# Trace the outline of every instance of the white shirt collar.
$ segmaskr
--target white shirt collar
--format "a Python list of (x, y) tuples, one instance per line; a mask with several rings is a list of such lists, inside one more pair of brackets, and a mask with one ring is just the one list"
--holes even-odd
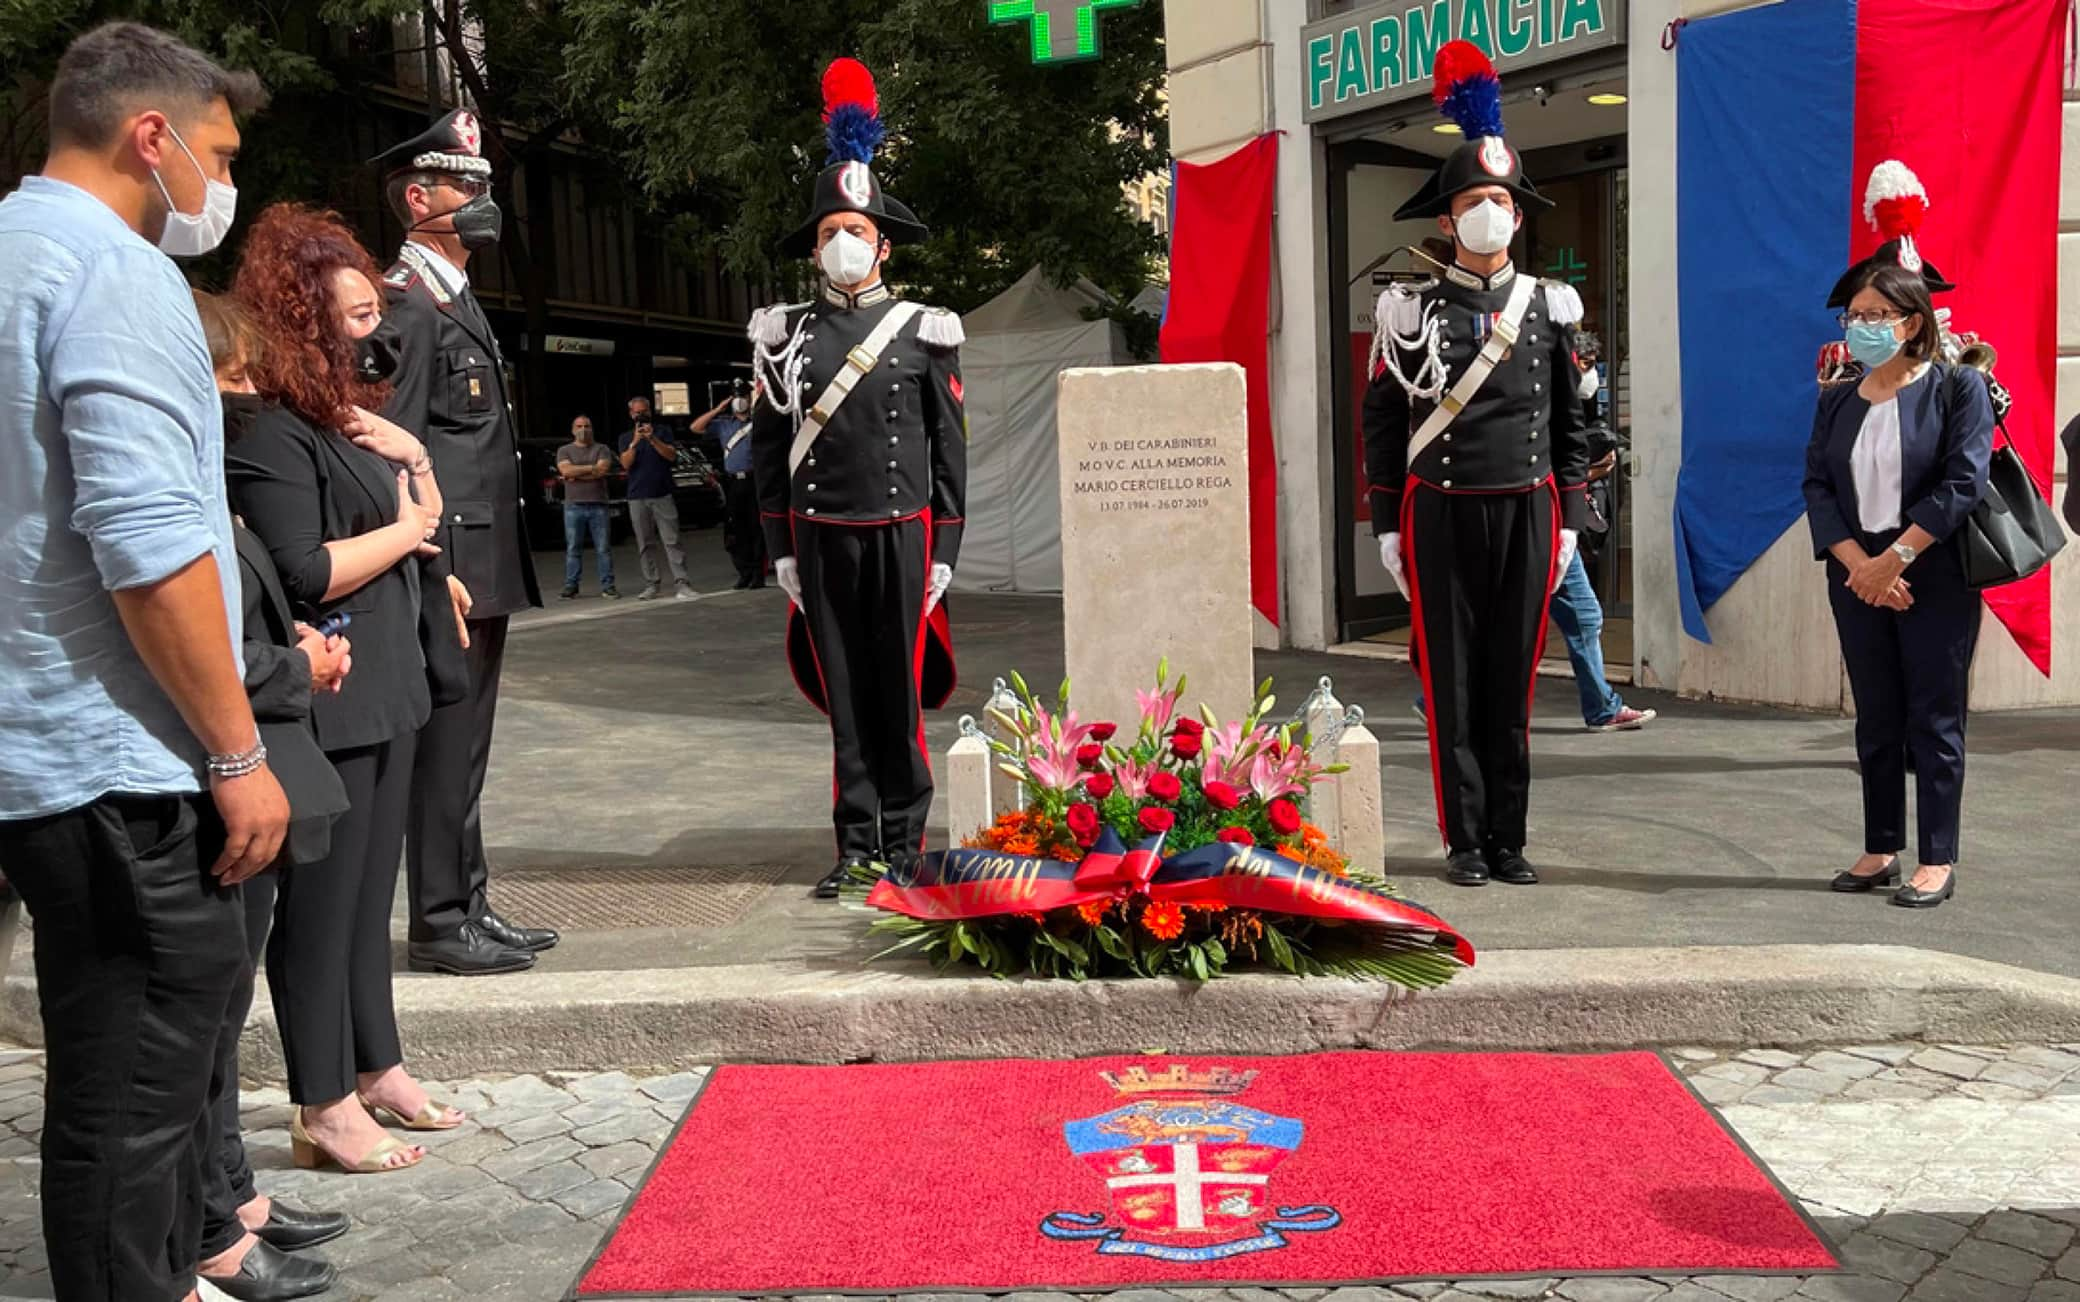
[(432, 246), (415, 240), (407, 241), (419, 251), (442, 282), (442, 286), (451, 296), (460, 295), (469, 284), (466, 272), (456, 266)]

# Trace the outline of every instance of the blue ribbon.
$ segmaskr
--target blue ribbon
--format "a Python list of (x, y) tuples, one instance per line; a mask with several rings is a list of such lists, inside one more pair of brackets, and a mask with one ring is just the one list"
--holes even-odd
[(1183, 1247), (1123, 1238), (1125, 1229), (1105, 1226), (1105, 1216), (1056, 1211), (1041, 1221), (1040, 1230), (1048, 1238), (1069, 1241), (1098, 1240), (1096, 1250), (1102, 1254), (1140, 1257), (1179, 1263), (1205, 1262), (1280, 1248), (1290, 1242), (1284, 1234), (1325, 1231), (1341, 1225), (1340, 1213), (1324, 1205), (1277, 1208), (1277, 1217), (1260, 1224), (1261, 1233), (1251, 1237), (1203, 1247)]

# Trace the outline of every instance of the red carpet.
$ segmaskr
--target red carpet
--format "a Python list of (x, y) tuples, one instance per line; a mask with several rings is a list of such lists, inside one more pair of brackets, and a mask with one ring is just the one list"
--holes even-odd
[(576, 1291), (580, 1298), (720, 1293), (1056, 1288), (1083, 1292), (1112, 1286), (1265, 1283), (1300, 1285), (1509, 1274), (1815, 1272), (1835, 1269), (1834, 1257), (1797, 1208), (1654, 1054), (1590, 1056), (1347, 1053), (1260, 1059), (1182, 1057), (718, 1069)]

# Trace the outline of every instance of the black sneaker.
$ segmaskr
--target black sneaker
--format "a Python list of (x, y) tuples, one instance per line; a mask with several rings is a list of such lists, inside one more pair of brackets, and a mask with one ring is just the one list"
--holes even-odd
[(602, 589), (601, 596), (607, 599), (619, 599), (621, 595), (616, 588), (610, 586)]
[(562, 600), (571, 600), (576, 598), (580, 595), (578, 589), (574, 588), (566, 588), (559, 593)]

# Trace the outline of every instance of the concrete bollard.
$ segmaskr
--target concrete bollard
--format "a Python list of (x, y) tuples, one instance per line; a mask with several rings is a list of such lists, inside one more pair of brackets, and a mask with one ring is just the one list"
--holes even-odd
[(994, 817), (991, 800), (992, 758), (987, 742), (979, 733), (968, 731), (973, 720), (963, 719), (963, 735), (948, 749), (945, 782), (948, 813), (949, 847), (957, 847), (992, 823)]
[(1344, 730), (1337, 744), (1335, 760), (1350, 767), (1333, 780), (1337, 793), (1339, 823), (1333, 827), (1323, 826), (1337, 838), (1336, 844), (1356, 870), (1377, 875), (1384, 870), (1385, 852), (1379, 740), (1361, 722)]

